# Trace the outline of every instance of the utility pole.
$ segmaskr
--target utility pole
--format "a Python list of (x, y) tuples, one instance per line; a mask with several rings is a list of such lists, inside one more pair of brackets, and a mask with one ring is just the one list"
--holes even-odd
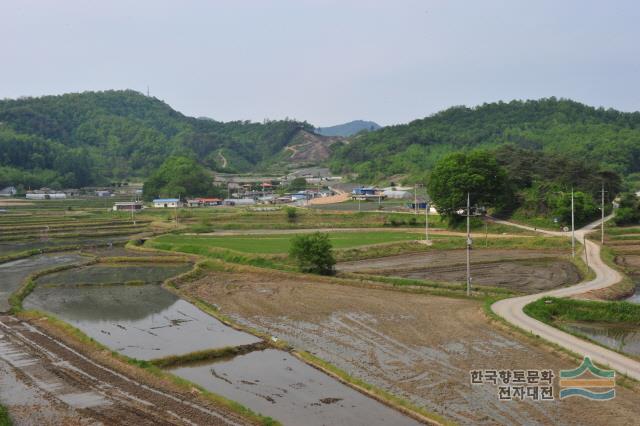
[(467, 296), (470, 296), (471, 288), (470, 259), (471, 242), (470, 229), (470, 194), (468, 191), (467, 196), (467, 237), (466, 260), (466, 292)]
[(572, 258), (575, 258), (575, 230), (574, 209), (574, 191), (572, 186), (571, 193), (571, 212), (572, 242)]
[(585, 249), (584, 253), (585, 257), (585, 261), (587, 268), (589, 267), (588, 252), (588, 251), (586, 248), (587, 243), (586, 240), (586, 234), (583, 234), (583, 245)]
[(417, 184), (414, 184), (414, 214), (417, 214)]
[(134, 226), (135, 224), (136, 226), (136, 222), (134, 216), (135, 204), (136, 206), (137, 201), (133, 201), (135, 200), (135, 197), (132, 197), (132, 203), (130, 207), (131, 211), (131, 218)]
[(175, 204), (175, 210), (174, 208), (175, 213), (175, 217), (176, 229), (178, 226), (178, 204), (180, 200), (180, 196), (179, 194), (178, 199)]
[(488, 224), (486, 218), (485, 219), (485, 224), (484, 222), (485, 228), (485, 247), (488, 247)]
[(602, 182), (601, 197), (601, 244), (604, 245), (604, 220), (605, 216), (604, 201), (604, 196), (605, 192), (604, 187), (604, 181)]
[(426, 243), (429, 244), (429, 211), (430, 207), (428, 203), (425, 203), (425, 235)]

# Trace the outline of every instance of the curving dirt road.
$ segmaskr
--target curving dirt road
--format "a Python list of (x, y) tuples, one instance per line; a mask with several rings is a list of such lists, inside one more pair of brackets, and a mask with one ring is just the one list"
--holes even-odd
[[(640, 380), (640, 362), (605, 348), (581, 339), (532, 318), (523, 312), (524, 306), (545, 296), (560, 297), (568, 297), (611, 286), (622, 279), (621, 275), (603, 262), (600, 256), (600, 245), (585, 239), (585, 235), (600, 225), (601, 221), (597, 221), (575, 232), (577, 241), (583, 241), (585, 245), (585, 253), (589, 265), (596, 274), (595, 279), (569, 287), (546, 292), (498, 301), (492, 305), (492, 310), (510, 323), (582, 356), (589, 356), (593, 361), (610, 367), (636, 380)], [(568, 233), (538, 230), (534, 228), (502, 221), (495, 221), (530, 230), (534, 230), (549, 235), (571, 235)], [(609, 216), (605, 221), (613, 217)]]

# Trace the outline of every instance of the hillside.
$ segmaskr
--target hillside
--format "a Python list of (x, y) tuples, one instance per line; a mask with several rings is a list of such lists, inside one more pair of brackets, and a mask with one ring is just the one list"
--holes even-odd
[(371, 121), (356, 120), (346, 123), (328, 127), (320, 127), (315, 129), (315, 132), (320, 135), (327, 136), (337, 136), (348, 137), (356, 134), (362, 131), (374, 131), (379, 129), (382, 127), (376, 123)]
[(624, 175), (640, 171), (640, 112), (625, 113), (610, 109), (594, 108), (573, 101), (550, 98), (533, 101), (517, 101), (486, 104), (474, 108), (454, 107), (423, 119), (416, 120), (408, 124), (386, 127), (374, 132), (360, 134), (353, 137), (350, 144), (337, 145), (332, 149), (331, 168), (336, 173), (356, 172), (363, 179), (375, 180), (394, 175), (408, 175), (416, 177), (431, 169), (437, 160), (450, 152), (478, 148), (491, 148), (511, 144), (518, 148), (530, 149), (595, 163), (600, 167), (612, 170)]
[(185, 116), (158, 99), (147, 97), (135, 91), (105, 91), (0, 101), (0, 186), (6, 185), (78, 187), (134, 177), (146, 177), (170, 155), (182, 155), (194, 158), (211, 170), (242, 171), (256, 169), (282, 155), (285, 146), (291, 144), (301, 130), (313, 130), (307, 122), (285, 121), (271, 121), (263, 123), (240, 121), (224, 123), (209, 119), (205, 120)]
[(337, 142), (345, 141), (339, 137), (329, 137), (316, 134), (305, 130), (301, 130), (293, 137), (291, 141), (284, 149), (284, 161), (297, 167), (299, 166), (314, 165), (329, 159), (331, 151), (330, 147)]

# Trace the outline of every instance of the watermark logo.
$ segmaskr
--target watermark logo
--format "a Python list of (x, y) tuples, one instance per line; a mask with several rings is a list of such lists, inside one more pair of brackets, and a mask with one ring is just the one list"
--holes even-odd
[(553, 380), (555, 376), (552, 370), (470, 370), (470, 380), (472, 385), (483, 385), (488, 384), (497, 387), (497, 396), (500, 401), (522, 400), (545, 401), (554, 401)]
[[(611, 370), (603, 370), (593, 365), (589, 357), (585, 357), (582, 363), (578, 368), (571, 370), (561, 370), (559, 383), (560, 389), (559, 395), (561, 399), (577, 396), (592, 400), (603, 401), (609, 400), (615, 398), (615, 371)], [(602, 389), (608, 389), (603, 392)], [(597, 391), (592, 390), (597, 389)]]

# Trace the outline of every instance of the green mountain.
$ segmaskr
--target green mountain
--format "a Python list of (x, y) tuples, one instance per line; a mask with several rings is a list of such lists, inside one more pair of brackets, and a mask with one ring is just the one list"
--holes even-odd
[(462, 106), (450, 108), (431, 116), (404, 125), (388, 126), (374, 132), (359, 134), (350, 139), (350, 143), (338, 143), (333, 146), (330, 164), (334, 173), (357, 173), (360, 179), (374, 181), (390, 176), (401, 175), (416, 179), (432, 168), (438, 159), (451, 152), (479, 148), (497, 148), (505, 145), (592, 163), (598, 168), (612, 170), (624, 175), (640, 171), (640, 112), (626, 113), (610, 109), (594, 108), (569, 100), (550, 98), (540, 100), (491, 103), (472, 108)]
[(326, 127), (320, 127), (315, 129), (315, 132), (320, 135), (333, 137), (335, 136), (348, 137), (356, 134), (362, 131), (374, 131), (379, 129), (382, 127), (373, 121), (354, 120), (350, 122), (338, 125)]
[(160, 100), (129, 90), (121, 91), (90, 92), (0, 101), (0, 187), (6, 185), (78, 187), (135, 177), (146, 177), (171, 155), (180, 155), (195, 159), (210, 170), (245, 171), (266, 167), (276, 157), (281, 156), (284, 149), (302, 131), (312, 131), (313, 127), (307, 123), (286, 120), (254, 123), (248, 121), (220, 122), (213, 120), (188, 117), (176, 111)]

